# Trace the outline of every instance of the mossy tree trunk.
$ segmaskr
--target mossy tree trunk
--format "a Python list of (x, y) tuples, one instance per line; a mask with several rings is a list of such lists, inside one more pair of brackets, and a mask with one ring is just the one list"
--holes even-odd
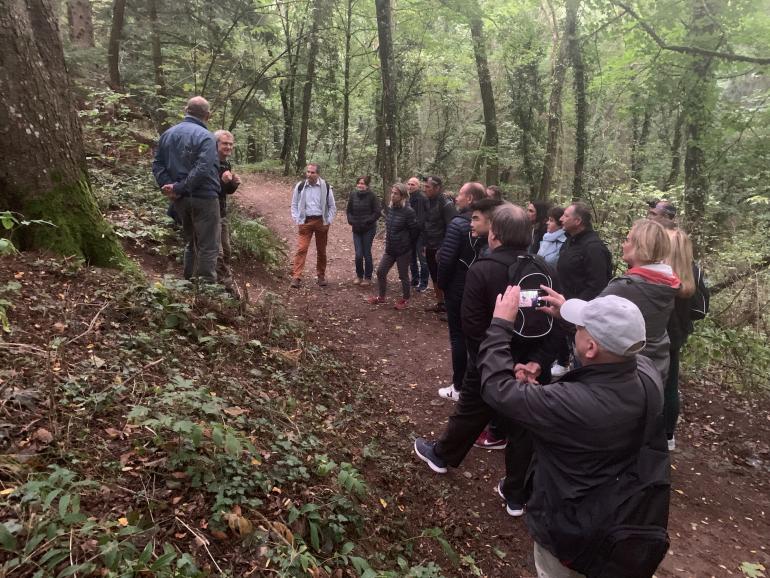
[(120, 265), (126, 260), (116, 237), (98, 209), (89, 181), (81, 133), (72, 96), (52, 0), (5, 0), (0, 17), (0, 123), (0, 210), (12, 210), (26, 218), (50, 221), (56, 226), (36, 225), (20, 228), (17, 238), (21, 249), (43, 249), (69, 256), (79, 256), (96, 265)]

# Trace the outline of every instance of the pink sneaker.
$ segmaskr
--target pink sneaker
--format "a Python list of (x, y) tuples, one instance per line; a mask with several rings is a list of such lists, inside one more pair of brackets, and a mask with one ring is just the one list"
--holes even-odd
[(378, 304), (383, 304), (386, 302), (384, 298), (379, 296), (372, 296), (366, 299), (367, 303), (375, 305)]
[(400, 299), (395, 303), (394, 308), (397, 310), (403, 310), (407, 308), (408, 306), (408, 299), (407, 299), (401, 298), (403, 299)]

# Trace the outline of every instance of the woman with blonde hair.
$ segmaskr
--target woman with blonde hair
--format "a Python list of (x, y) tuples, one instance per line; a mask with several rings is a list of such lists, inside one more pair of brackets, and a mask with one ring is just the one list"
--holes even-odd
[(628, 299), (640, 309), (645, 320), (646, 328), (646, 344), (641, 354), (651, 359), (662, 376), (665, 383), (669, 367), (669, 339), (667, 327), (681, 283), (673, 268), (665, 262), (669, 258), (671, 243), (665, 229), (657, 222), (645, 219), (635, 221), (622, 247), (623, 251), (622, 258), (630, 266), (625, 275), (612, 279), (599, 296), (616, 295)]
[[(687, 339), (694, 330), (692, 312), (700, 306), (692, 301), (697, 298), (696, 287), (702, 286), (702, 273), (694, 261), (692, 244), (688, 235), (680, 229), (667, 230), (670, 241), (670, 252), (667, 261), (682, 282), (676, 296), (673, 310), (668, 323), (670, 362), (664, 390), (664, 418), (666, 433), (670, 451), (675, 448), (674, 434), (679, 412), (679, 371), (680, 351)], [(708, 292), (703, 285), (700, 293)]]
[(386, 230), (385, 251), (377, 268), (377, 282), (378, 294), (366, 300), (372, 304), (384, 304), (387, 285), (387, 276), (394, 263), (397, 267), (402, 287), (402, 298), (395, 303), (395, 309), (402, 310), (407, 307), (410, 294), (409, 268), (411, 261), (411, 252), (419, 232), (416, 213), (408, 204), (409, 195), (407, 187), (402, 183), (396, 183), (391, 188), (391, 200), (386, 216)]

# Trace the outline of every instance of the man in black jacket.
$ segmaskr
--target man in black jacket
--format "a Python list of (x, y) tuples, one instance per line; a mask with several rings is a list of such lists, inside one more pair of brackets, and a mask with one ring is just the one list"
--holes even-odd
[(426, 214), (428, 201), (421, 189), (421, 183), (417, 176), (409, 178), (406, 184), (409, 194), (409, 205), (415, 212), (420, 233), (415, 242), (412, 252), (412, 260), (410, 265), (411, 277), (411, 284), (419, 293), (427, 290), (429, 275), (429, 271), (425, 253), (423, 228)]
[(436, 305), (427, 310), (441, 313), (446, 311), (443, 292), (437, 285), (437, 274), (438, 270), (437, 255), (445, 236), (446, 228), (456, 214), (456, 210), (453, 203), (443, 192), (442, 180), (435, 176), (429, 176), (424, 183), (424, 193), (428, 200), (423, 228), (426, 259), (431, 278), (433, 282), (436, 299)]
[[(619, 524), (640, 524), (665, 530), (668, 518), (669, 464), (662, 418), (662, 387), (660, 375), (647, 358), (635, 355), (645, 346), (645, 322), (639, 309), (630, 301), (613, 295), (588, 302), (576, 299), (566, 301), (553, 291), (548, 298), (551, 312), (576, 325), (576, 352), (582, 366), (564, 375), (561, 381), (547, 385), (533, 385), (530, 378), (516, 379), (511, 374), (512, 357), (510, 346), (519, 299), (519, 287), (511, 287), (497, 298), (494, 318), (479, 352), (482, 398), (500, 414), (528, 429), (533, 438), (536, 458), (533, 464), (532, 493), (527, 504), (527, 524), (535, 542), (535, 561), (539, 578), (579, 578), (584, 575), (564, 565), (579, 568), (598, 551), (598, 541)], [(628, 565), (617, 576), (652, 575)], [(631, 502), (636, 509), (626, 509)]]
[(227, 217), (227, 196), (234, 194), (241, 182), (240, 177), (233, 172), (229, 159), (234, 149), (234, 138), (231, 132), (224, 130), (218, 130), (214, 133), (219, 161), (219, 175), (221, 188), (219, 194), (220, 219), (221, 225), (220, 251), (217, 260), (217, 279), (237, 298), (241, 298), (240, 291), (234, 282), (230, 265), (231, 259), (230, 229)]
[(447, 315), (452, 363), (452, 385), (438, 389), (441, 397), (457, 401), (458, 396), (466, 368), (467, 354), (461, 322), (461, 305), (466, 273), (486, 244), (486, 238), (474, 237), (471, 231), (472, 203), (485, 197), (484, 185), (477, 182), (469, 182), (462, 185), (455, 201), (455, 206), (459, 213), (455, 216), (447, 227), (444, 239), (438, 254), (437, 286), (444, 292)]
[(566, 299), (579, 298), (585, 300), (591, 300), (598, 296), (607, 285), (612, 276), (611, 254), (592, 226), (590, 208), (583, 203), (577, 202), (568, 206), (560, 220), (568, 238), (560, 253), (557, 268)]
[[(436, 473), (446, 473), (447, 466), (458, 467), (465, 457), (484, 428), (495, 415), (495, 411), (480, 397), (481, 378), (477, 368), (477, 354), (491, 321), (497, 296), (507, 288), (509, 266), (516, 263), (520, 257), (525, 256), (531, 240), (529, 219), (522, 207), (506, 204), (497, 208), (493, 214), (488, 239), (490, 254), (477, 260), (467, 272), (461, 307), (462, 328), (465, 335), (468, 354), (468, 363), (457, 405), (441, 438), (436, 443), (420, 438), (416, 439), (414, 447), (416, 454)], [(516, 516), (522, 515), (526, 496), (526, 473), (532, 454), (531, 442), (522, 428), (508, 428), (509, 442), (506, 447), (506, 476), (498, 486), (498, 492), (505, 497), (507, 513)], [(547, 336), (536, 339), (515, 338), (509, 344), (516, 361), (532, 375), (538, 376), (546, 384), (550, 379), (549, 371), (556, 354), (556, 339), (552, 330)]]

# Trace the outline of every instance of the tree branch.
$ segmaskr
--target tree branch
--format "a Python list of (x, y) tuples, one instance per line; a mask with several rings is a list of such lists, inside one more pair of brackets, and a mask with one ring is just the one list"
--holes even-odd
[(613, 4), (627, 12), (652, 39), (660, 48), (665, 50), (687, 54), (720, 58), (726, 60), (740, 62), (746, 62), (764, 65), (770, 65), (770, 58), (762, 57), (756, 57), (712, 50), (690, 46), (676, 45), (670, 45), (647, 23), (628, 5), (618, 0), (613, 0)]
[(747, 267), (733, 273), (723, 280), (709, 287), (709, 291), (712, 297), (713, 296), (728, 288), (737, 282), (749, 275), (755, 274), (763, 270), (770, 268), (770, 257), (765, 257), (764, 259)]

